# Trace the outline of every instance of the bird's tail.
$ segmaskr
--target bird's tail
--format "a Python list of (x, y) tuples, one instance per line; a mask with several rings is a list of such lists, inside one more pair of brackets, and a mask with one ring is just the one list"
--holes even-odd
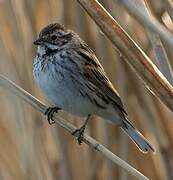
[(147, 153), (150, 150), (154, 152), (155, 152), (155, 151), (154, 147), (150, 144), (140, 132), (130, 123), (128, 119), (124, 119), (126, 120), (123, 120), (123, 125), (121, 127), (128, 135), (134, 142), (137, 146), (143, 153)]

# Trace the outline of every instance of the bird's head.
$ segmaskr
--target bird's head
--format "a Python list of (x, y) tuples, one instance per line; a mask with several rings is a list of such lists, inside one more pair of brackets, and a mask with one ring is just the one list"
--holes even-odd
[(50, 49), (58, 49), (69, 45), (73, 37), (73, 33), (69, 30), (65, 29), (66, 28), (62, 25), (57, 23), (53, 23), (48, 25), (41, 30), (38, 37), (34, 42), (35, 45), (40, 46), (45, 46)]

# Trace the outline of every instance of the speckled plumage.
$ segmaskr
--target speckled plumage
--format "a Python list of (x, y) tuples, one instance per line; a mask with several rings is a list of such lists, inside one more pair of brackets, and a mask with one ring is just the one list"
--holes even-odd
[(57, 106), (68, 112), (84, 116), (91, 114), (95, 114), (120, 126), (135, 142), (144, 153), (150, 150), (154, 151), (154, 149), (133, 126), (127, 119), (127, 114), (124, 108), (121, 100), (117, 92), (111, 83), (94, 53), (78, 35), (71, 31), (64, 28), (65, 27), (56, 23), (44, 28), (40, 33), (39, 38), (34, 42), (38, 46), (37, 55), (34, 61), (33, 70), (34, 78), (49, 100), (54, 106)]

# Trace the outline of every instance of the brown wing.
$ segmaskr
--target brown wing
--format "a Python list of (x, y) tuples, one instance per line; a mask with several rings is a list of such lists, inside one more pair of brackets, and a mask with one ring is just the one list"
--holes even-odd
[(124, 109), (122, 102), (118, 93), (115, 89), (112, 84), (107, 77), (105, 72), (98, 60), (97, 58), (91, 50), (86, 46), (85, 46), (81, 48), (79, 52), (81, 56), (85, 59), (85, 67), (83, 71), (84, 75), (84, 77), (94, 85), (100, 89), (108, 98), (114, 102), (116, 106), (117, 106), (126, 114), (127, 114), (125, 110)]

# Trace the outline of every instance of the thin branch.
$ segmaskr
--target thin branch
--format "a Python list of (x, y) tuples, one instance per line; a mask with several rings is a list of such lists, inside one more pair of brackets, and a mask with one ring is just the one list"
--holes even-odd
[(153, 32), (148, 30), (149, 38), (152, 44), (154, 51), (155, 57), (155, 61), (154, 61), (157, 66), (159, 69), (164, 75), (170, 83), (172, 86), (173, 84), (173, 75), (171, 66), (169, 62), (168, 57), (161, 41), (159, 35)]
[[(124, 161), (114, 154), (101, 144), (89, 136), (85, 134), (84, 135), (84, 142), (91, 147), (98, 151), (104, 156), (116, 164), (123, 168), (127, 171), (132, 175), (136, 176), (139, 179), (144, 180), (148, 180), (148, 178)], [(41, 102), (33, 96), (20, 87), (15, 84), (2, 75), (0, 73), (0, 84), (1, 86), (6, 88), (29, 104), (35, 109), (40, 112), (44, 114), (47, 108), (46, 105)], [(77, 128), (70, 123), (65, 120), (57, 114), (56, 113), (53, 117), (53, 120), (55, 120), (55, 122), (66, 130), (70, 133), (75, 132), (73, 131)]]
[(165, 4), (165, 6), (167, 10), (172, 22), (173, 22), (173, 1), (171, 0), (164, 0), (163, 4), (164, 2)]
[[(159, 69), (165, 76), (170, 83), (171, 84), (173, 84), (173, 76), (171, 66), (170, 66), (168, 58), (166, 52), (160, 39), (159, 34), (155, 32), (150, 28), (149, 29), (145, 22), (146, 21), (142, 21), (143, 26), (146, 28), (147, 28), (148, 35), (153, 47), (155, 55), (155, 63)], [(142, 0), (136, 0), (124, 1), (122, 0), (121, 3), (128, 9), (127, 7), (129, 7), (128, 5), (131, 4), (131, 6), (130, 7), (135, 6), (133, 7), (137, 6), (139, 11), (144, 13), (143, 14), (147, 17), (147, 22), (150, 23), (152, 23), (152, 19), (154, 18), (147, 5), (146, 1)], [(134, 14), (133, 14), (136, 19), (138, 19), (138, 17)]]
[(138, 0), (133, 0), (132, 4), (131, 1), (132, 0), (117, 0), (121, 3), (127, 8), (129, 12), (135, 16), (143, 25), (144, 22), (146, 26), (151, 30), (157, 33), (158, 33), (162, 40), (164, 40), (169, 46), (173, 47), (173, 35), (153, 16), (150, 18), (149, 19), (147, 14), (143, 11), (141, 11), (141, 6), (139, 2), (138, 4)]
[(93, 19), (109, 39), (113, 44), (113, 45), (119, 49), (121, 53), (125, 58), (124, 58), (127, 62), (138, 74), (144, 81), (146, 87), (159, 97), (162, 102), (167, 105), (168, 108), (173, 111), (173, 88), (163, 75), (159, 70), (152, 62), (149, 58), (141, 49), (128, 35), (122, 28), (105, 9), (95, 0), (77, 0)]

